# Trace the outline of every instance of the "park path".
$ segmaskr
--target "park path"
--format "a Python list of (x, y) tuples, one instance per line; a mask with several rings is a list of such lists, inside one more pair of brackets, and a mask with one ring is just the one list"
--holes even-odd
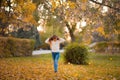
[[(51, 53), (51, 50), (36, 50), (32, 52), (32, 55), (36, 55), (43, 54), (47, 54)], [(64, 52), (64, 50), (60, 50), (60, 52)]]

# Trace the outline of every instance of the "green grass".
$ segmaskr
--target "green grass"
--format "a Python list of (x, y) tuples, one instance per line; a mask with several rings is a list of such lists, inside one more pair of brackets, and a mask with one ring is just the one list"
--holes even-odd
[(120, 54), (110, 55), (112, 54), (99, 54), (91, 53), (90, 56), (89, 65), (81, 65), (67, 64), (64, 63), (63, 55), (61, 53), (61, 56), (59, 62), (59, 69), (58, 73), (54, 73), (53, 68), (53, 64), (51, 54), (45, 54), (29, 57), (23, 57), (5, 58), (1, 58), (0, 61), (0, 80), (120, 80)]

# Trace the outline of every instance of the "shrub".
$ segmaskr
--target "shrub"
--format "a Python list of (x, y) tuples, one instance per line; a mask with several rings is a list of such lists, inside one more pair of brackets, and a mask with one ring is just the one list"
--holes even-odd
[(103, 53), (120, 53), (120, 42), (116, 41), (111, 41), (113, 42), (100, 42), (96, 43), (96, 45), (92, 47), (96, 52)]
[(10, 47), (8, 43), (8, 38), (6, 38), (0, 37), (0, 57), (8, 57), (12, 56), (10, 51), (9, 50)]
[(78, 43), (73, 43), (69, 44), (69, 45), (65, 47), (65, 51), (64, 56), (66, 62), (69, 62), (75, 64), (88, 64), (88, 48), (87, 50), (86, 46), (77, 44)]
[(10, 32), (9, 34), (14, 37), (24, 39), (31, 39), (35, 40), (34, 50), (35, 49), (39, 48), (37, 47), (41, 45), (41, 40), (38, 30), (37, 32), (37, 28), (33, 26), (29, 25), (26, 25), (27, 28), (29, 26), (29, 30), (24, 30), (24, 28), (20, 28), (16, 31)]
[(31, 56), (32, 54), (32, 52), (34, 48), (34, 42), (35, 44), (34, 40), (28, 39), (22, 39), (7, 37), (0, 37), (0, 57), (4, 57), (19, 56)]

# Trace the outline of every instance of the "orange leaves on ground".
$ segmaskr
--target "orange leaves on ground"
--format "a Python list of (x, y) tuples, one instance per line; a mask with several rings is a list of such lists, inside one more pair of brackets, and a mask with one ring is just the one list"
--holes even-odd
[[(3, 80), (94, 80), (112, 80), (119, 80), (120, 71), (119, 58), (120, 56), (115, 57), (119, 59), (114, 59), (111, 57), (108, 58), (103, 60), (103, 57), (98, 59), (94, 56), (89, 65), (75, 65), (70, 63), (66, 64), (64, 64), (64, 62), (60, 60), (59, 62), (58, 73), (54, 73), (53, 66), (53, 62), (50, 55), (50, 57), (45, 56), (44, 58), (41, 54), (40, 56), (29, 57), (25, 57), (19, 58), (21, 57), (11, 58), (6, 58), (0, 59), (0, 79)], [(119, 62), (117, 64), (117, 66), (115, 62)], [(61, 57), (62, 59), (62, 56)]]

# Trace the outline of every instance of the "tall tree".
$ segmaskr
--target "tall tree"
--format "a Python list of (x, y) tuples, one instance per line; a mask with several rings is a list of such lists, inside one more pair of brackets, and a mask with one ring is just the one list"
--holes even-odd
[[(32, 15), (32, 14), (34, 11), (36, 7), (35, 4), (32, 3), (31, 0), (1, 0), (0, 5), (0, 34), (1, 36), (5, 36), (5, 34), (9, 32), (9, 25), (12, 24), (18, 24), (16, 25), (14, 26), (20, 28), (21, 27), (23, 26), (18, 23), (21, 23), (22, 21), (22, 24), (27, 23), (31, 24), (35, 24), (36, 23)], [(21, 26), (16, 26), (19, 25)]]
[[(83, 33), (86, 35), (85, 33), (89, 33), (89, 35), (92, 35), (93, 32), (97, 32), (101, 37), (107, 36), (112, 37), (112, 36), (113, 35), (107, 35), (107, 31), (108, 29), (109, 33), (110, 34), (110, 30), (114, 30), (113, 32), (117, 31), (118, 33), (119, 31), (117, 28), (119, 28), (118, 23), (119, 25), (119, 18), (120, 20), (119, 11), (120, 11), (119, 6), (120, 1), (118, 0), (86, 0), (55, 0), (57, 1), (51, 0), (45, 0), (44, 3), (43, 3), (38, 6), (39, 14), (40, 18), (44, 18), (44, 19), (48, 20), (52, 17), (49, 16), (56, 16), (56, 20), (57, 18), (60, 22), (60, 24), (62, 23), (63, 25), (67, 27), (69, 34), (71, 38), (72, 42), (74, 42), (76, 38), (76, 26), (77, 26), (79, 22), (84, 21), (87, 23), (87, 27), (85, 27), (89, 29), (90, 30), (85, 29), (80, 25), (79, 24), (79, 28), (86, 32)], [(102, 12), (105, 6), (106, 7), (110, 10), (104, 13)], [(115, 27), (116, 25), (116, 29), (115, 30)], [(109, 20), (104, 20), (107, 19)], [(116, 24), (117, 22), (117, 27)]]

